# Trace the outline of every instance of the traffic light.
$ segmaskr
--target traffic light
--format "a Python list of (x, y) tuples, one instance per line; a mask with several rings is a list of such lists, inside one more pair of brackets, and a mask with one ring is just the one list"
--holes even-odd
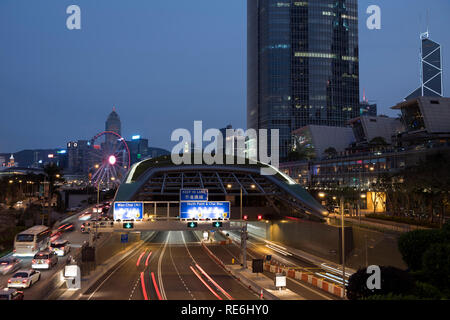
[(248, 220), (248, 215), (244, 215), (243, 218), (243, 220)]
[(213, 227), (216, 228), (221, 228), (223, 224), (222, 223), (222, 222), (217, 221), (213, 223)]
[(264, 218), (263, 217), (262, 215), (258, 215), (257, 218), (258, 221), (260, 221)]
[(196, 222), (190, 222), (187, 224), (188, 228), (196, 228), (198, 225), (198, 223)]
[(133, 229), (134, 227), (134, 223), (128, 222), (127, 223), (123, 223), (123, 229)]

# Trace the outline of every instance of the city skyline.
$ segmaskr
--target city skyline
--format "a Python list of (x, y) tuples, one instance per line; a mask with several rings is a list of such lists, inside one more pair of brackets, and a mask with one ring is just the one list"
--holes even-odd
[[(65, 27), (67, 1), (27, 4), (5, 1), (0, 4), (1, 29), (0, 36), (5, 47), (0, 54), (0, 63), (2, 71), (0, 103), (6, 116), (0, 120), (0, 135), (8, 138), (0, 140), (0, 151), (13, 153), (23, 149), (37, 149), (64, 147), (66, 142), (75, 139), (88, 139), (102, 130), (102, 121), (115, 105), (123, 123), (123, 136), (128, 137), (138, 134), (149, 138), (150, 145), (171, 149), (170, 134), (175, 128), (184, 127), (190, 129), (194, 120), (204, 120), (205, 126), (221, 128), (230, 123), (236, 128), (245, 128), (246, 93), (246, 3), (242, 1), (229, 1), (225, 4), (210, 4), (199, 0), (191, 7), (185, 4), (144, 4), (139, 9), (118, 1), (100, 2), (94, 6), (85, 1), (79, 1), (83, 16), (83, 26), (81, 31), (68, 31)], [(369, 1), (359, 1), (360, 57), (360, 96), (365, 88), (368, 100), (377, 102), (381, 114), (397, 115), (388, 109), (403, 99), (419, 82), (419, 63), (420, 33), (426, 30), (426, 7), (430, 10), (429, 28), (432, 39), (442, 44), (444, 67), (449, 59), (449, 39), (445, 35), (445, 8), (450, 5), (441, 0), (427, 5), (419, 1), (397, 2), (377, 1), (382, 10), (382, 30), (369, 31), (365, 26)], [(185, 23), (187, 29), (181, 34), (170, 25), (175, 17)], [(444, 69), (444, 97), (449, 84), (449, 78)], [(26, 128), (17, 131), (18, 120)], [(402, 27), (398, 27), (398, 21), (403, 21)], [(388, 77), (382, 72), (392, 72)], [(233, 18), (234, 24), (226, 23)], [(109, 26), (108, 20), (116, 21)], [(198, 23), (189, 23), (196, 18)], [(393, 56), (392, 51), (399, 53)]]

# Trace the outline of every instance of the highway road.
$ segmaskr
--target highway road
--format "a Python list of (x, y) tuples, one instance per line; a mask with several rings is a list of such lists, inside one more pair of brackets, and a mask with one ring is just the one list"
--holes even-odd
[[(253, 235), (249, 235), (249, 239), (247, 242), (247, 247), (251, 258), (253, 251), (253, 256), (257, 256), (261, 258), (265, 257), (267, 255), (272, 255), (273, 260), (286, 267), (299, 268), (305, 271), (310, 272), (319, 278), (321, 278), (338, 285), (342, 285), (342, 270), (326, 263), (322, 263), (321, 265), (314, 264), (309, 261), (289, 252), (289, 250), (282, 245), (257, 237)], [(234, 232), (228, 232), (230, 238), (240, 243), (240, 235)], [(352, 273), (347, 271), (346, 272), (346, 282), (347, 282)], [(219, 238), (220, 234), (218, 234)]]
[[(300, 268), (315, 274), (327, 273), (328, 271), (315, 265), (310, 262), (290, 254), (286, 251), (274, 244), (252, 236), (249, 236), (247, 243), (247, 261), (254, 259), (263, 259), (268, 255), (272, 255), (272, 260), (277, 262), (285, 266), (295, 268)], [(287, 288), (293, 291), (308, 300), (335, 300), (340, 299), (335, 296), (321, 290), (309, 284), (295, 279), (287, 278)], [(234, 259), (236, 264), (240, 262), (240, 246), (235, 243), (224, 245), (216, 244), (225, 238), (218, 233), (216, 233), (217, 242), (208, 245), (208, 247), (220, 260), (226, 264), (232, 264), (232, 259)], [(275, 274), (265, 271), (264, 275), (274, 280)], [(237, 234), (228, 233), (232, 235), (233, 239), (237, 239)], [(340, 284), (339, 279), (334, 282)], [(340, 279), (337, 275), (336, 277)]]
[(154, 237), (147, 241), (145, 245), (104, 274), (82, 297), (82, 299), (93, 300), (221, 300), (255, 300), (259, 297), (232, 277), (213, 260), (209, 257), (201, 246), (198, 237), (192, 231), (167, 231), (157, 233)]
[[(71, 251), (66, 257), (58, 257), (58, 264), (49, 270), (39, 270), (41, 273), (41, 279), (31, 287), (23, 290), (25, 300), (36, 300), (43, 299), (50, 289), (58, 284), (59, 279), (52, 279), (56, 272), (66, 265), (67, 258), (71, 255), (72, 252), (78, 248), (80, 248), (84, 241), (88, 241), (89, 235), (80, 233), (80, 226), (83, 221), (79, 221), (78, 219), (81, 214), (89, 210), (90, 209), (86, 209), (69, 218), (65, 223), (73, 223), (75, 227), (75, 231), (63, 233), (58, 240), (62, 239), (67, 240), (71, 243)], [(21, 269), (27, 269), (31, 268), (32, 257), (18, 257), (22, 261), (22, 265)], [(3, 288), (7, 286), (7, 281), (14, 273), (5, 275), (0, 275), (0, 288)], [(9, 257), (12, 253), (8, 255)]]

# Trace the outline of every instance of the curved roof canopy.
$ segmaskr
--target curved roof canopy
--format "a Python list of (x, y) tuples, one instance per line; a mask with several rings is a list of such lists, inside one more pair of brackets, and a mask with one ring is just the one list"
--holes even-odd
[[(271, 166), (260, 162), (249, 163), (249, 159), (235, 158), (234, 164), (240, 161), (245, 164), (236, 164), (232, 165), (222, 164), (208, 165), (204, 163), (200, 164), (194, 164), (174, 165), (169, 155), (154, 159), (148, 159), (133, 165), (119, 189), (116, 195), (115, 201), (144, 201), (156, 196), (171, 196), (178, 195), (181, 188), (201, 188), (208, 189), (210, 195), (223, 196), (239, 196), (241, 188), (244, 195), (252, 195), (265, 196), (272, 204), (275, 199), (287, 205), (300, 216), (322, 220), (328, 215), (328, 211), (323, 207), (304, 189), (288, 176)], [(261, 169), (272, 169), (275, 175), (261, 175)], [(278, 206), (273, 205), (274, 209)]]

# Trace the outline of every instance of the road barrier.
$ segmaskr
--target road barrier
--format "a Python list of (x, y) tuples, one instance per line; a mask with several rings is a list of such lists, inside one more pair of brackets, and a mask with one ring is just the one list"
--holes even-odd
[(269, 272), (274, 273), (280, 273), (284, 272), (287, 277), (311, 284), (311, 285), (329, 293), (344, 299), (344, 293), (345, 293), (344, 289), (340, 286), (327, 281), (323, 279), (317, 277), (307, 272), (300, 271), (290, 268), (272, 264), (266, 262), (264, 265), (264, 269)]
[[(317, 277), (308, 272), (300, 271), (290, 268), (284, 267), (286, 266), (281, 267), (279, 262), (275, 261), (271, 261), (270, 263), (266, 261), (264, 265), (264, 269), (269, 272), (276, 273), (285, 272), (287, 277), (308, 283), (322, 290), (341, 298), (345, 298), (345, 290), (340, 286)], [(230, 241), (239, 244), (239, 242), (230, 239)]]

